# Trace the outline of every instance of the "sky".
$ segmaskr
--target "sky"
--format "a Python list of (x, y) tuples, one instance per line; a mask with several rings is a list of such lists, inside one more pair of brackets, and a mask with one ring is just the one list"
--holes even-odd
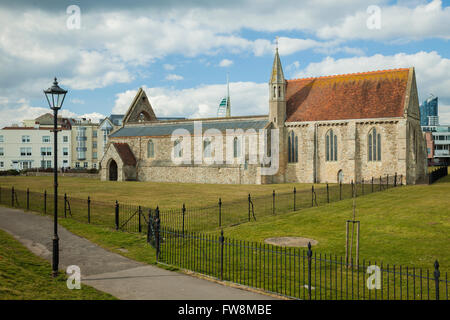
[(2, 1), (0, 3), (0, 127), (20, 123), (25, 119), (32, 119), (50, 110), (43, 94), (56, 76), (61, 87), (69, 90), (61, 114), (70, 117), (88, 117), (95, 121), (111, 114), (125, 113), (138, 89), (143, 87), (157, 116), (198, 117), (215, 117), (219, 103), (226, 93), (226, 80), (229, 73), (232, 116), (268, 114), (268, 85), (277, 36), (278, 45), (285, 76), (288, 79), (408, 67), (415, 67), (420, 103), (432, 94), (439, 97), (440, 122), (450, 124), (450, 1), (329, 0), (306, 1), (298, 0), (230, 0), (224, 1), (206, 0), (68, 1), (62, 0), (44, 1)]

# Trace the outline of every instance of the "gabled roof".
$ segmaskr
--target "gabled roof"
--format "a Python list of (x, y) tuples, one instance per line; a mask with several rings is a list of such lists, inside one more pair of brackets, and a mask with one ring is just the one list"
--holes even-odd
[(123, 118), (123, 123), (132, 122), (136, 122), (137, 120), (138, 114), (142, 112), (145, 113), (148, 119), (144, 119), (147, 121), (155, 120), (156, 118), (154, 112), (145, 92), (141, 87), (139, 89), (134, 98), (130, 106), (125, 114)]
[[(111, 134), (110, 137), (122, 137), (145, 136), (169, 136), (177, 129), (186, 129), (190, 134), (194, 134), (194, 121), (184, 121), (177, 123), (157, 123), (157, 122), (140, 126), (129, 126), (123, 127)], [(201, 122), (203, 131), (214, 128), (224, 132), (227, 129), (243, 129), (244, 131), (252, 128), (256, 130), (264, 128), (268, 123), (267, 119), (257, 120), (247, 120), (212, 121), (207, 121)]]
[(127, 143), (113, 143), (114, 146), (117, 152), (125, 165), (135, 166), (136, 164), (136, 159)]
[(286, 101), (286, 110), (287, 122), (354, 119), (396, 117), (404, 116), (407, 86), (410, 72), (413, 72), (413, 68), (404, 68), (369, 72), (310, 78), (287, 80)]

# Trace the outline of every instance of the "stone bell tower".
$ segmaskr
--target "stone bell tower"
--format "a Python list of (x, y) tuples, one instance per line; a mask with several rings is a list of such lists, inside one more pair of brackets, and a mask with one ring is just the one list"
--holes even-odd
[(278, 42), (277, 40), (276, 50), (269, 83), (269, 120), (272, 124), (272, 129), (278, 129), (279, 159), (279, 169), (277, 174), (272, 177), (272, 183), (285, 183), (285, 176), (287, 165), (287, 137), (285, 125), (286, 115), (286, 81), (284, 77), (282, 66), (278, 51)]

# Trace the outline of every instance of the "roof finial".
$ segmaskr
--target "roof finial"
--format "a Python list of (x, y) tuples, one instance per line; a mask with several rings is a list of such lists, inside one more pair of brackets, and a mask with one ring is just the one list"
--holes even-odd
[(279, 38), (277, 35), (275, 41), (276, 47), (276, 51), (278, 51), (278, 42)]

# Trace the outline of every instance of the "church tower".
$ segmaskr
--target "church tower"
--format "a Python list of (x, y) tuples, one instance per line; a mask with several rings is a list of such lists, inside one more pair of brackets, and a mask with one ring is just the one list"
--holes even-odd
[[(271, 177), (271, 183), (284, 183), (287, 165), (287, 137), (285, 125), (286, 115), (286, 83), (278, 51), (278, 39), (277, 41), (276, 50), (269, 83), (269, 120), (272, 124), (272, 128), (278, 129), (279, 159), (279, 168), (277, 174)], [(270, 143), (275, 142), (272, 138)]]
[(275, 128), (283, 128), (286, 117), (286, 101), (285, 97), (286, 89), (286, 84), (280, 59), (278, 51), (278, 46), (277, 44), (269, 85), (269, 120), (274, 124)]

